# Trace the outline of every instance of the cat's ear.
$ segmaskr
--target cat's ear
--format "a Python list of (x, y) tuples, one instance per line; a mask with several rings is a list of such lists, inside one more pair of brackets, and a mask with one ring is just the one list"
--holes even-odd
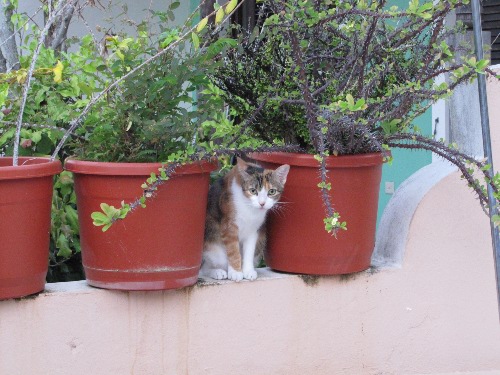
[(245, 171), (247, 169), (248, 165), (244, 160), (239, 157), (237, 157), (237, 161), (236, 165), (237, 165), (239, 170), (241, 171)]
[(274, 172), (280, 183), (284, 185), (286, 183), (288, 172), (289, 174), (290, 166), (286, 164), (277, 168)]
[(250, 176), (246, 171), (247, 167), (248, 169), (248, 164), (242, 159), (238, 157), (237, 159), (237, 163), (236, 165), (238, 169), (238, 171), (243, 180), (247, 180), (251, 177)]

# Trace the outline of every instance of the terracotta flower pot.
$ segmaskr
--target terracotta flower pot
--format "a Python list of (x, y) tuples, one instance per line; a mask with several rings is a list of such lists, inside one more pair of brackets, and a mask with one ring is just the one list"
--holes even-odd
[(60, 161), (51, 161), (47, 158), (29, 157), (19, 158), (19, 166), (12, 166), (12, 157), (1, 157), (0, 162), (0, 299), (4, 299), (24, 296), (43, 291), (48, 267), (51, 214), (51, 203), (53, 191), (53, 176), (57, 174), (62, 170)]
[(334, 207), (341, 215), (341, 220), (347, 222), (347, 231), (340, 230), (336, 239), (325, 231), (323, 220), (326, 214), (320, 191), (316, 184), (320, 183), (318, 164), (312, 155), (291, 153), (273, 153), (271, 154), (251, 154), (252, 158), (265, 167), (275, 168), (283, 163), (291, 166), (281, 201), (284, 203), (281, 210), (270, 213), (268, 228), (268, 243), (265, 259), (268, 266), (276, 270), (295, 273), (321, 275), (345, 274), (362, 271), (370, 267), (370, 260), (374, 247), (379, 189), (383, 159), (382, 154), (369, 154), (329, 157), (326, 165), (330, 172), (331, 196)]
[(143, 195), (141, 186), (152, 172), (158, 172), (161, 163), (108, 163), (67, 160), (64, 168), (74, 173), (75, 187), (80, 227), (80, 239), (83, 264), (87, 281), (90, 285), (103, 288), (129, 290), (155, 290), (181, 288), (196, 283), (202, 256), (205, 214), (210, 174), (216, 167), (215, 163), (201, 162), (179, 167), (168, 181), (159, 188), (154, 199), (149, 201), (146, 208), (139, 208), (123, 220), (115, 222), (108, 231), (102, 232), (101, 227), (94, 226), (90, 213), (100, 210), (100, 203), (106, 203), (119, 208), (122, 200), (129, 202)]

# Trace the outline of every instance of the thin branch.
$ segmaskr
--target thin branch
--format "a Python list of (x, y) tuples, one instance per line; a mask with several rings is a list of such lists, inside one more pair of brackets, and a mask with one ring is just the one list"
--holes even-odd
[[(122, 82), (152, 62), (173, 49), (182, 42), (196, 29), (197, 25), (194, 25), (189, 29), (175, 41), (173, 42), (165, 48), (154, 55), (148, 58), (142, 63), (109, 85), (99, 93), (92, 98), (82, 111), (78, 117), (71, 121), (68, 129), (56, 147), (51, 157), (52, 160), (54, 160), (70, 135), (79, 127), (84, 119), (88, 114), (92, 106), (96, 104), (99, 99), (116, 87)], [(231, 15), (239, 8), (237, 6), (232, 12), (225, 17), (221, 25), (232, 16)], [(243, 3), (239, 3), (240, 6)]]
[(12, 6), (10, 0), (5, 0), (0, 3), (0, 39), (2, 42), (0, 45), (0, 49), (3, 56), (6, 62), (6, 72), (13, 70), (19, 69), (20, 65), (19, 60), (19, 56), (15, 39), (11, 38), (14, 33), (13, 26), (11, 21), (12, 13), (13, 15)]
[(450, 148), (443, 143), (417, 134), (396, 134), (387, 138), (387, 144), (391, 147), (411, 149), (423, 149), (431, 151), (449, 161), (453, 164), (457, 166), (462, 173), (464, 179), (466, 179), (470, 186), (478, 196), (480, 202), (483, 207), (487, 206), (488, 202), (488, 197), (484, 190), (478, 184), (470, 172), (467, 167), (466, 162), (475, 166), (478, 171), (484, 176), (486, 183), (491, 185), (495, 193), (498, 193), (498, 189), (495, 185), (490, 183), (492, 177), (488, 169), (485, 169), (485, 163), (477, 160), (458, 150)]
[[(22, 24), (15, 30), (4, 40), (2, 38), (2, 42), (0, 43), (0, 47), (1, 49), (3, 45), (13, 38), (15, 38), (16, 34), (25, 28), (26, 25), (43, 9), (43, 5), (42, 5), (37, 8), (37, 9), (32, 15), (28, 17), (28, 20)], [(0, 7), (1, 9), (2, 5), (0, 5)]]
[[(23, 127), (32, 128), (48, 129), (53, 130), (59, 131), (64, 133), (66, 130), (65, 128), (57, 127), (58, 126), (46, 125), (42, 124), (30, 123), (23, 122), (22, 125)], [(0, 120), (0, 124), (15, 126), (17, 125), (17, 122)], [(76, 136), (82, 138), (84, 137)]]
[(13, 153), (13, 165), (18, 166), (19, 149), (19, 145), (21, 132), (23, 121), (24, 110), (26, 105), (28, 93), (31, 85), (31, 81), (35, 68), (36, 62), (40, 53), (46, 35), (52, 24), (60, 13), (68, 6), (73, 4), (73, 2), (79, 0), (69, 0), (65, 5), (62, 1), (58, 6), (57, 9), (52, 13), (44, 28), (41, 32), (39, 38), (38, 43), (35, 49), (23, 88), (23, 94), (18, 116)]
[[(211, 161), (215, 157), (219, 157), (223, 155), (231, 155), (233, 154), (239, 156), (251, 153), (289, 152), (298, 152), (302, 151), (298, 145), (286, 145), (284, 146), (269, 146), (246, 148), (242, 148), (235, 150), (228, 148), (223, 148), (216, 150), (214, 150), (212, 154), (201, 155), (197, 154), (191, 155), (187, 158), (192, 162), (203, 161)], [(150, 184), (147, 189), (144, 190), (143, 197), (147, 199), (153, 198), (155, 196), (157, 189), (167, 181), (166, 179), (157, 179), (154, 183)], [(175, 172), (175, 170), (182, 164), (178, 162), (172, 162), (162, 167), (161, 170), (165, 172), (167, 178), (171, 177)], [(131, 212), (143, 205), (141, 197), (128, 203)]]
[(296, 34), (291, 31), (287, 32), (291, 42), (292, 49), (297, 67), (299, 69), (298, 73), (299, 77), (299, 84), (304, 97), (307, 123), (313, 145), (317, 151), (320, 147), (320, 143), (317, 138), (319, 132), (316, 128), (317, 122), (315, 112), (315, 101), (309, 88), (310, 84), (307, 79), (307, 75), (305, 70), (301, 52), (299, 42)]

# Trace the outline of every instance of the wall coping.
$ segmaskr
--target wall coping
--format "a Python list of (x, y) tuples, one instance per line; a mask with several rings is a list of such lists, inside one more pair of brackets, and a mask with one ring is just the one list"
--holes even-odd
[[(91, 286), (84, 280), (78, 280), (80, 281), (75, 281), (51, 283), (47, 283), (44, 290), (36, 295), (15, 299), (20, 300), (33, 299), (41, 295), (48, 295), (58, 293), (78, 293), (109, 292), (109, 289), (104, 289)], [(281, 279), (308, 277), (299, 275), (276, 272), (267, 267), (256, 269), (258, 274), (257, 281), (263, 281)], [(200, 276), (197, 283), (190, 288), (199, 287), (216, 286), (240, 283), (244, 284), (253, 282), (249, 280), (243, 280), (238, 282), (230, 280), (217, 280), (204, 276)], [(124, 293), (144, 293), (144, 291), (117, 291)], [(182, 288), (177, 290), (179, 291), (183, 289)]]

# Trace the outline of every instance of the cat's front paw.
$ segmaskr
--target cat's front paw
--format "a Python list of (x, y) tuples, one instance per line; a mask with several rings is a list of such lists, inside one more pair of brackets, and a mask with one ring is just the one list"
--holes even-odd
[(223, 280), (228, 278), (228, 275), (226, 271), (221, 269), (214, 269), (209, 272), (209, 276), (214, 279), (219, 280)]
[(243, 278), (249, 280), (253, 280), (257, 279), (258, 276), (256, 270), (254, 269), (250, 269), (248, 270), (244, 270), (243, 273)]
[(243, 272), (234, 270), (230, 268), (228, 271), (228, 279), (235, 281), (241, 281), (243, 278)]

